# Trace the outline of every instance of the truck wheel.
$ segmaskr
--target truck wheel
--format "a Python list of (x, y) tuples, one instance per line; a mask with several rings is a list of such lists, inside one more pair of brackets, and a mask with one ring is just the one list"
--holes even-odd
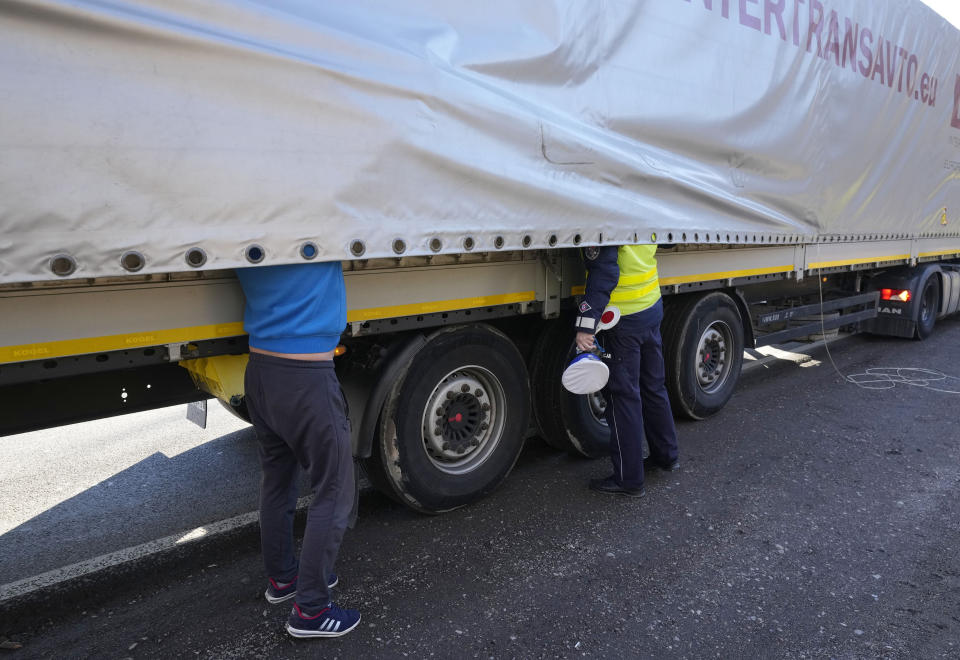
[(715, 292), (674, 302), (667, 309), (662, 327), (667, 387), (673, 410), (693, 419), (703, 419), (719, 411), (727, 402), (735, 389), (742, 365), (744, 345), (743, 321), (736, 303), (726, 293)]
[(395, 384), (386, 400), (379, 425), (373, 454), (366, 467), (372, 482), (382, 488), (388, 485), (394, 497), (411, 508), (424, 513), (440, 513), (468, 504), (483, 497), (496, 488), (511, 470), (522, 448), (529, 412), (529, 385), (522, 357), (510, 340), (496, 329), (482, 324), (456, 328), (445, 328), (434, 335), (414, 357), (407, 371)]
[(534, 416), (543, 438), (552, 447), (577, 455), (593, 458), (607, 455), (610, 437), (609, 430), (604, 417), (606, 403), (601, 393), (590, 395), (575, 395), (562, 388), (561, 375), (575, 353), (575, 332), (572, 319), (567, 317), (546, 323), (534, 347), (531, 362), (531, 378)]
[(940, 296), (940, 287), (939, 276), (933, 272), (926, 280), (922, 288), (918, 308), (916, 326), (916, 339), (923, 340), (931, 335), (934, 327), (939, 310)]

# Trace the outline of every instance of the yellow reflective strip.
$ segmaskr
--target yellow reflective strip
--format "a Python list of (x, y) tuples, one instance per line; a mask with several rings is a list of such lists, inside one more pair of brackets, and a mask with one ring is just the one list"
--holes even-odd
[[(199, 326), (143, 332), (0, 347), (0, 364), (41, 359), (51, 359), (71, 355), (87, 354), (146, 347), (216, 338), (245, 335), (241, 321), (223, 324)], [(348, 311), (347, 317), (349, 322), (414, 315), (532, 301), (537, 297), (534, 291), (528, 291), (501, 295), (487, 296), (354, 310)]]
[(401, 305), (351, 310), (347, 313), (347, 322), (357, 322), (380, 319), (449, 311), (489, 306), (534, 301), (536, 295), (534, 291), (528, 291), (501, 295), (484, 296)]
[[(659, 278), (659, 286), (665, 286), (683, 284), (695, 282), (717, 280), (760, 275), (791, 272), (795, 269), (793, 265), (766, 268), (762, 268), (699, 274)], [(571, 296), (584, 295), (585, 285), (571, 287)]]
[(663, 286), (675, 285), (695, 282), (728, 279), (735, 279), (735, 278), (778, 273), (791, 272), (795, 269), (793, 265), (788, 265), (784, 266), (728, 271), (661, 278), (659, 283)]
[(244, 334), (242, 321), (223, 324), (209, 325), (87, 338), (55, 341), (23, 345), (0, 347), (0, 364), (14, 362), (42, 359), (51, 359), (71, 355), (77, 355), (129, 349), (135, 349), (166, 344), (242, 335)]
[(617, 286), (627, 286), (645, 284), (657, 278), (657, 270), (653, 269), (652, 271), (636, 275), (620, 276)]
[(873, 257), (853, 259), (848, 259), (824, 262), (812, 262), (807, 264), (807, 269), (825, 268), (849, 265), (853, 265), (869, 263), (905, 260), (910, 260), (910, 254), (903, 254), (897, 255)]
[[(657, 273), (655, 269), (652, 274), (647, 274), (636, 276), (621, 277), (617, 286), (623, 286), (647, 283), (651, 277), (657, 277)], [(585, 285), (572, 286), (570, 295), (575, 296), (585, 294)]]
[(919, 253), (918, 257), (923, 257), (938, 256), (960, 254), (960, 248), (949, 250), (945, 250), (929, 252), (925, 252)]
[(659, 282), (655, 281), (640, 289), (616, 292), (616, 289), (611, 295), (610, 302), (622, 302), (639, 300), (652, 291), (660, 286)]

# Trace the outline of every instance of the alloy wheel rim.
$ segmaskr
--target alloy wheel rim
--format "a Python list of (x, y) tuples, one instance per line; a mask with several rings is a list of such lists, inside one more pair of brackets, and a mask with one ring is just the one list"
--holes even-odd
[(437, 469), (448, 474), (461, 475), (475, 470), (487, 460), (499, 444), (505, 423), (506, 401), (505, 391), (499, 379), (491, 371), (476, 365), (462, 367), (449, 373), (435, 386), (426, 402), (421, 424), (422, 442), (426, 456)]
[(728, 324), (722, 321), (714, 321), (702, 333), (698, 343), (696, 372), (698, 385), (705, 393), (710, 394), (715, 392), (722, 388), (730, 372), (730, 354), (733, 344), (733, 337), (732, 332)]

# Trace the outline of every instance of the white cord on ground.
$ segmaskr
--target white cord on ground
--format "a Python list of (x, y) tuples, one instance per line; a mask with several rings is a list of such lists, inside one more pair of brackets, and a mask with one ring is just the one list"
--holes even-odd
[[(845, 381), (862, 389), (875, 390), (883, 390), (895, 388), (898, 384), (926, 389), (947, 394), (960, 394), (960, 378), (948, 375), (936, 370), (907, 367), (879, 367), (867, 369), (863, 374), (846, 375), (842, 373), (836, 364), (830, 352), (825, 329), (823, 307), (822, 273), (819, 267), (817, 271), (821, 314), (821, 333), (824, 339), (824, 345), (830, 362), (837, 374)], [(817, 244), (818, 260), (819, 261), (819, 244)]]
[(939, 371), (921, 368), (888, 368), (882, 367), (868, 369), (865, 373), (844, 377), (849, 381), (864, 389), (881, 390), (894, 388), (899, 384), (927, 389), (937, 392), (952, 394), (960, 394), (960, 378), (947, 375)]

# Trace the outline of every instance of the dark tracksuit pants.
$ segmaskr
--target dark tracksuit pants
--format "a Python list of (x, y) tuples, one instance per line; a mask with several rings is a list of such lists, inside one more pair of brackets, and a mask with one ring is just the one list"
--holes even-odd
[[(289, 582), (297, 578), (297, 603), (305, 613), (314, 613), (326, 607), (331, 600), (327, 580), (332, 573), (341, 542), (352, 512), (356, 490), (346, 405), (331, 361), (301, 361), (251, 353), (245, 376), (245, 400), (258, 437), (262, 475), (260, 499), (260, 520), (263, 557), (268, 576), (279, 582)], [(299, 563), (294, 552), (293, 524), (298, 496), (299, 472), (301, 468), (307, 473), (312, 494)]]
[(609, 381), (603, 392), (607, 405), (605, 416), (611, 431), (610, 450), (615, 480), (624, 487), (641, 488), (644, 482), (643, 459), (643, 440), (646, 436), (652, 459), (662, 465), (670, 464), (678, 459), (677, 436), (665, 384), (665, 376), (660, 327), (663, 316), (662, 301), (658, 301), (653, 307), (633, 314), (623, 316), (615, 327), (603, 332), (599, 340), (609, 357), (604, 359), (610, 370)]

